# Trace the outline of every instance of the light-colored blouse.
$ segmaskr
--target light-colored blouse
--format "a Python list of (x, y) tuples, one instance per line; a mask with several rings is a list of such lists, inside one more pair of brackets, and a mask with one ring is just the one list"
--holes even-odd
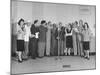
[(21, 25), (20, 27), (17, 23), (17, 39), (20, 40), (24, 40), (24, 34), (25, 36), (23, 29), (22, 31)]
[(88, 30), (83, 30), (82, 35), (83, 33), (83, 41), (90, 41), (91, 34), (90, 29), (86, 29)]

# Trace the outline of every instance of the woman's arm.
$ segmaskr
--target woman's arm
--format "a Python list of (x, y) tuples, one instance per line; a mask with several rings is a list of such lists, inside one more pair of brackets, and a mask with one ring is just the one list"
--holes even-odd
[(19, 26), (18, 25), (17, 23), (17, 29), (16, 33), (17, 35), (22, 33), (22, 32)]

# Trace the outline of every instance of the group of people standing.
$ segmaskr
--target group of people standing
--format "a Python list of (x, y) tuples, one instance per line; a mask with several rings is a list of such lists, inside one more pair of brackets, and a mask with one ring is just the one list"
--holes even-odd
[[(20, 19), (17, 25), (17, 50), (16, 52), (18, 56), (18, 61), (21, 62), (24, 60), (22, 59), (28, 59), (30, 56), (32, 59), (36, 59), (36, 57), (37, 57), (41, 58), (45, 56), (49, 56), (66, 55), (71, 55), (71, 53), (74, 53), (74, 55), (78, 55), (86, 58), (89, 59), (89, 50), (91, 33), (90, 30), (88, 23), (86, 22), (82, 23), (84, 22), (82, 20), (76, 21), (75, 22), (63, 25), (62, 22), (57, 23), (59, 24), (53, 23), (53, 25), (51, 21), (47, 22), (44, 20), (43, 19), (39, 25), (38, 21), (39, 23), (39, 20), (35, 20), (33, 24), (31, 24), (27, 22), (26, 23), (24, 19)], [(21, 56), (24, 55), (24, 58)]]

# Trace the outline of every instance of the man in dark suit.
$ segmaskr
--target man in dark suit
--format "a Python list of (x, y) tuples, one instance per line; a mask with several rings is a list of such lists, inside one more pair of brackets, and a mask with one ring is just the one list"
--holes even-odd
[(36, 27), (38, 23), (38, 20), (35, 20), (33, 25), (32, 23), (32, 25), (30, 31), (31, 31), (31, 35), (34, 36), (30, 38), (29, 45), (29, 50), (30, 50), (29, 54), (34, 60), (38, 55), (38, 50), (37, 52), (38, 48), (38, 38), (36, 37), (36, 33), (40, 32), (39, 31), (37, 27)]
[(56, 31), (56, 38), (58, 41), (58, 55), (63, 55), (64, 53), (64, 38), (65, 32), (64, 27), (63, 27), (61, 22), (59, 22), (58, 27)]

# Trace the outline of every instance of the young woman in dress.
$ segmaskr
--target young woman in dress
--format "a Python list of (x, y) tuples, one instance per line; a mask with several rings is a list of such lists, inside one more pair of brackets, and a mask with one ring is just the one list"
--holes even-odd
[(89, 55), (90, 47), (90, 41), (91, 35), (88, 23), (86, 21), (84, 24), (84, 29), (82, 33), (83, 33), (83, 48), (85, 55), (84, 57), (88, 59), (89, 59)]
[(66, 35), (66, 50), (64, 51), (66, 56), (67, 54), (70, 55), (70, 52), (73, 47), (72, 34), (72, 24), (71, 26), (70, 22), (66, 28), (65, 33), (66, 31), (65, 37)]
[(17, 50), (18, 58), (18, 62), (22, 62), (22, 53), (24, 50), (24, 19), (20, 19), (17, 26)]

